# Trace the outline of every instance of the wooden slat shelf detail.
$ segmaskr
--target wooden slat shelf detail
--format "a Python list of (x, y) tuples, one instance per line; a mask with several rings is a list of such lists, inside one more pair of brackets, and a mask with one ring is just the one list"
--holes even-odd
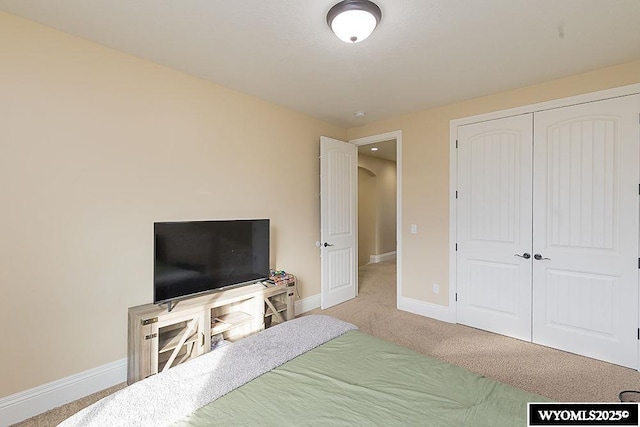
[(250, 323), (254, 318), (250, 314), (240, 311), (230, 313), (218, 316), (212, 319), (211, 328), (211, 335), (216, 335), (222, 333), (231, 329), (235, 327), (244, 325)]
[[(158, 347), (158, 352), (161, 353), (167, 352), (174, 349), (179, 343), (183, 335), (184, 331), (183, 329), (175, 329), (166, 332), (162, 331), (159, 335), (160, 339)], [(198, 338), (198, 333), (194, 332), (189, 336), (185, 342), (185, 344), (195, 342)]]
[[(194, 358), (198, 356), (197, 355), (193, 355), (189, 353), (183, 353), (185, 354), (178, 355), (173, 363), (173, 366), (175, 366), (189, 360)], [(168, 360), (168, 357), (164, 357), (158, 360), (158, 368), (159, 372), (164, 370)], [(169, 355), (169, 353), (165, 352), (166, 353), (162, 353), (162, 355)]]
[[(287, 304), (283, 302), (275, 300), (271, 300), (272, 303), (276, 309), (276, 311), (280, 313), (286, 310), (287, 310)], [(269, 309), (267, 309), (265, 313), (265, 317), (270, 316), (274, 314), (273, 310)]]
[[(167, 352), (160, 353), (158, 356), (158, 364), (160, 365), (164, 365), (169, 359), (171, 355), (171, 353), (167, 351)], [(187, 351), (186, 347), (183, 346), (182, 350), (178, 352), (177, 357), (176, 355), (176, 360), (178, 360), (178, 358), (185, 358), (187, 359), (191, 357), (191, 354)]]

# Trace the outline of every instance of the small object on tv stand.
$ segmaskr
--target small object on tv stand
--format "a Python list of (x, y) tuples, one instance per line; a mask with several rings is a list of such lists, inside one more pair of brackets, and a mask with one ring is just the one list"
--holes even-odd
[(211, 337), (211, 349), (212, 351), (219, 348), (223, 347), (229, 344), (229, 341), (225, 340), (223, 336), (223, 334), (218, 334)]
[(276, 270), (272, 269), (270, 272), (270, 278), (276, 285), (285, 284), (291, 284), (296, 282), (296, 278), (294, 275), (286, 273), (284, 270)]

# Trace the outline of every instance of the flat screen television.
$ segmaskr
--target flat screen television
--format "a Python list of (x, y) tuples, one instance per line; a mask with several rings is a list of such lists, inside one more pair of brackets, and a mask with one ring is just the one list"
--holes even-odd
[(252, 219), (250, 220), (231, 220), (172, 222), (154, 222), (155, 249), (154, 278), (154, 304), (160, 304), (226, 288), (252, 283), (269, 278), (270, 223), (268, 219)]

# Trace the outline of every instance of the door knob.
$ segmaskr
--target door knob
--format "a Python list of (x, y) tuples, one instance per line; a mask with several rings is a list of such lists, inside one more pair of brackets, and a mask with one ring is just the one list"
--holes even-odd
[(334, 246), (333, 244), (330, 244), (326, 242), (322, 245), (325, 247)]
[(535, 260), (550, 260), (550, 258), (544, 257), (543, 258), (541, 254), (535, 254), (534, 257)]
[(525, 259), (530, 259), (531, 255), (530, 254), (525, 252), (525, 253), (521, 255), (520, 254), (516, 254), (513, 256), (521, 257)]

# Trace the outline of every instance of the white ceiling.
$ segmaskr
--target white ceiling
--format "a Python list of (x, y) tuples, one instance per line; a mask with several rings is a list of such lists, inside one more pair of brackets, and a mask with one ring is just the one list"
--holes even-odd
[[(332, 34), (326, 23), (326, 13), (338, 0), (45, 0), (0, 0), (0, 9), (228, 87), (299, 111), (340, 126), (350, 127), (393, 116), (640, 59), (640, 0), (376, 0), (383, 13), (382, 22), (370, 38), (358, 44), (344, 44)], [(364, 119), (353, 116), (356, 111), (366, 111)]]

